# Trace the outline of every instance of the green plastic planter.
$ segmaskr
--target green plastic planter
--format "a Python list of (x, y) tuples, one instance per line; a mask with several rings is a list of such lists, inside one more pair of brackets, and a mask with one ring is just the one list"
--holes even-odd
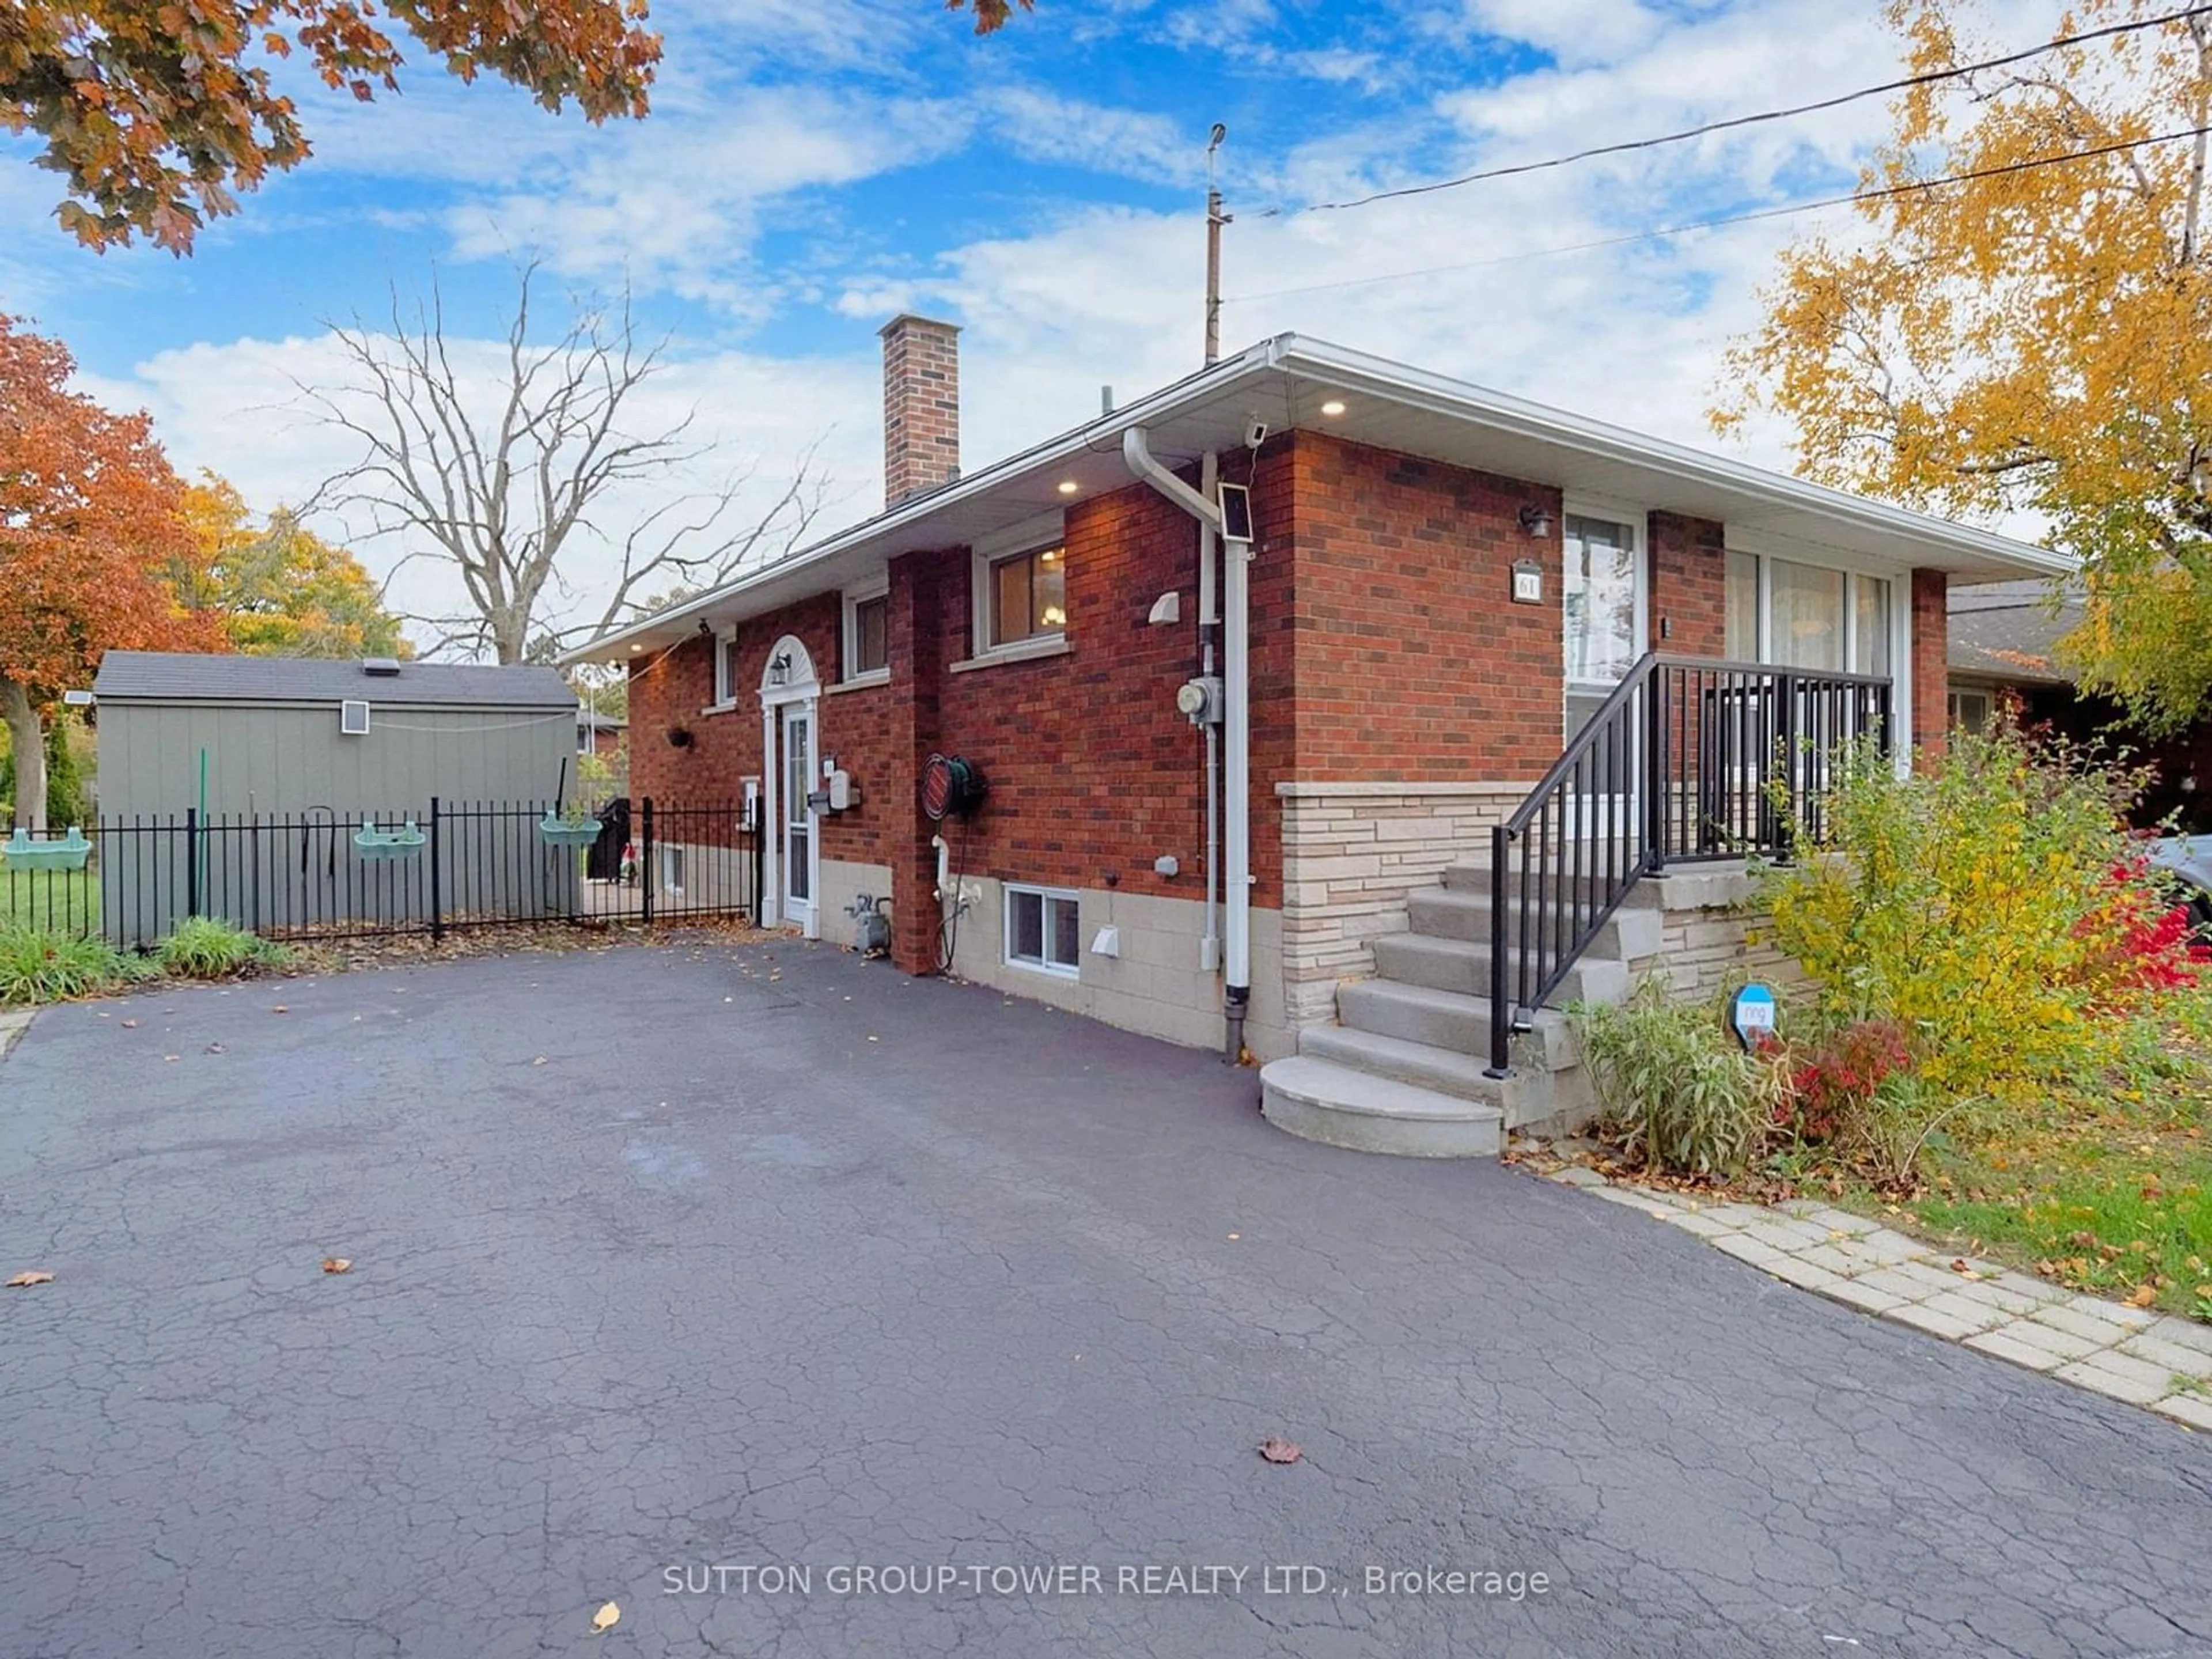
[(93, 844), (84, 836), (80, 826), (72, 825), (62, 839), (33, 842), (27, 829), (19, 826), (3, 848), (6, 868), (18, 871), (82, 871), (86, 866)]
[(557, 817), (550, 808), (538, 824), (540, 836), (549, 845), (569, 848), (589, 846), (599, 838), (603, 828), (597, 819), (565, 819)]
[(400, 830), (379, 830), (373, 822), (365, 823), (353, 837), (360, 856), (367, 861), (389, 861), (417, 855), (428, 838), (410, 817)]

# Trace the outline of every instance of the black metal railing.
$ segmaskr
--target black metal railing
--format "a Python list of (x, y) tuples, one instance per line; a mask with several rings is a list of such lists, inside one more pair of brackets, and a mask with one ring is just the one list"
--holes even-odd
[[(269, 939), (298, 940), (427, 933), (439, 939), (453, 930), (517, 923), (594, 923), (757, 915), (761, 852), (736, 804), (667, 805), (617, 799), (594, 814), (595, 833), (550, 836), (541, 827), (548, 803), (453, 802), (433, 797), (426, 805), (343, 814), (323, 807), (285, 814), (185, 811), (101, 821), (87, 836), (92, 848), (77, 870), (48, 866), (60, 835), (33, 839), (31, 859), (0, 860), (0, 924), (106, 941), (122, 950), (148, 949), (191, 917), (216, 917)], [(379, 857), (365, 852), (356, 838), (364, 830), (400, 833)]]
[(1888, 753), (1893, 739), (1892, 684), (1881, 678), (1650, 653), (1637, 663), (1514, 813), (1492, 830), (1491, 898), (1491, 1073), (1507, 1073), (1511, 1035), (1558, 988), (1639, 880), (1674, 862), (1788, 855), (1799, 837), (1824, 833), (1825, 802), (1844, 748), (1870, 738)]

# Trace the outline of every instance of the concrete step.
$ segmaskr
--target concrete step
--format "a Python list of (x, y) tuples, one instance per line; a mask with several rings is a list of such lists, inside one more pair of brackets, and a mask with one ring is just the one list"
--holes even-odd
[[(1418, 890), (1408, 896), (1412, 933), (1486, 945), (1491, 938), (1491, 900), (1486, 883), (1477, 890), (1443, 888)], [(1625, 904), (1601, 929), (1586, 954), (1628, 960), (1658, 953), (1662, 929), (1662, 919), (1656, 911)]]
[[(1487, 898), (1492, 890), (1492, 873), (1488, 863), (1461, 862), (1446, 866), (1440, 879), (1446, 890)], [(1571, 884), (1554, 870), (1543, 884), (1551, 896), (1557, 897), (1570, 890)], [(1596, 892), (1599, 884), (1594, 876), (1584, 875), (1577, 884), (1586, 894)], [(1533, 871), (1528, 884), (1532, 902), (1536, 896), (1538, 883)], [(1518, 878), (1517, 872), (1511, 877), (1511, 884), (1517, 892)]]
[[(1491, 988), (1492, 953), (1490, 945), (1413, 933), (1377, 937), (1372, 946), (1379, 977), (1431, 988), (1486, 996)], [(1628, 968), (1620, 961), (1587, 953), (1571, 965), (1547, 1000), (1549, 1006), (1563, 1007), (1577, 1002), (1614, 1003), (1625, 1000), (1630, 988)]]
[(1499, 1103), (1502, 1080), (1486, 1076), (1486, 1057), (1340, 1025), (1309, 1027), (1298, 1034), (1298, 1053), (1358, 1070), (1474, 1101)]
[(1495, 1157), (1502, 1150), (1504, 1122), (1503, 1108), (1358, 1071), (1314, 1056), (1301, 1054), (1274, 1060), (1261, 1070), (1262, 1113), (1275, 1126), (1302, 1138), (1352, 1150), (1429, 1158)]
[[(1483, 1058), (1490, 1052), (1490, 1006), (1486, 998), (1384, 979), (1346, 982), (1337, 989), (1339, 1024), (1352, 1029)], [(1533, 1016), (1532, 1030), (1515, 1035), (1511, 1051), (1512, 1065), (1555, 1072), (1578, 1064), (1578, 1052), (1564, 1013), (1542, 1008)]]

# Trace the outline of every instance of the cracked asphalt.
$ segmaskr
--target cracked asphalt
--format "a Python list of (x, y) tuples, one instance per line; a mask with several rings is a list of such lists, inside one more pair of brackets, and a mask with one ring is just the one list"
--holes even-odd
[[(0, 1067), (0, 1271), (45, 1268), (53, 1284), (0, 1293), (0, 1656), (488, 1659), (524, 1655), (1043, 1656), (2212, 1656), (2212, 1444), (2161, 1419), (1796, 1292), (1644, 1216), (1496, 1166), (1370, 1158), (1291, 1140), (1261, 1122), (1249, 1073), (977, 988), (905, 979), (830, 947), (688, 943), (158, 993), (46, 1012)], [(840, 1567), (975, 1570), (1028, 1564), (1100, 1568), (1100, 1594), (860, 1591)], [(1367, 1568), (1545, 1574), (1544, 1593), (1370, 1592)], [(1215, 1595), (1124, 1592), (1121, 1567), (1242, 1567)], [(812, 1585), (669, 1591), (715, 1566), (809, 1569)], [(1276, 1433), (1305, 1448), (1290, 1468), (1255, 1455)]]

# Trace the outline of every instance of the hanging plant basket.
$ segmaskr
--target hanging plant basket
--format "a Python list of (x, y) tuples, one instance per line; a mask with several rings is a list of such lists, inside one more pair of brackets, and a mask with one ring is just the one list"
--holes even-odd
[(373, 822), (364, 823), (353, 838), (360, 856), (367, 861), (389, 861), (417, 855), (428, 838), (410, 817), (401, 829), (379, 830)]
[(557, 817), (550, 807), (537, 826), (542, 839), (550, 846), (571, 848), (591, 846), (602, 833), (603, 826), (596, 818), (567, 819)]
[(27, 829), (19, 826), (0, 853), (4, 853), (6, 868), (12, 871), (82, 871), (86, 866), (92, 846), (79, 826), (72, 825), (64, 838), (39, 842), (32, 840)]

